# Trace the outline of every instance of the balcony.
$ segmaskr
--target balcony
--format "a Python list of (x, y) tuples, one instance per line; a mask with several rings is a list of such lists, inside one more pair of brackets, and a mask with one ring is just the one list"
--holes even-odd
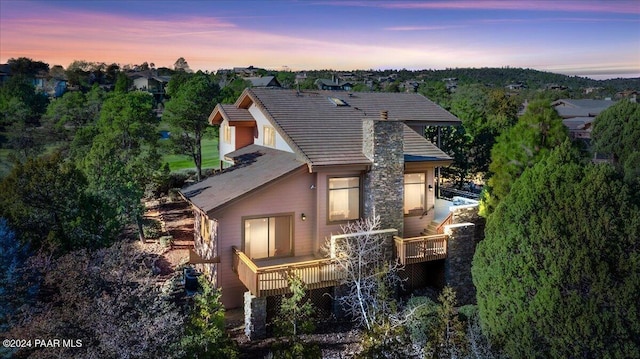
[(405, 238), (394, 236), (397, 257), (401, 264), (405, 265), (443, 259), (447, 258), (447, 240), (448, 236), (445, 234), (435, 234), (433, 235), (429, 235), (407, 238)]
[(291, 275), (295, 275), (305, 283), (307, 289), (315, 289), (329, 287), (338, 285), (343, 276), (334, 260), (327, 258), (315, 259), (311, 256), (301, 257), (290, 257), (267, 260), (254, 261), (237, 248), (233, 246), (233, 269), (241, 281), (254, 296), (261, 297), (286, 294), (290, 292), (288, 279)]

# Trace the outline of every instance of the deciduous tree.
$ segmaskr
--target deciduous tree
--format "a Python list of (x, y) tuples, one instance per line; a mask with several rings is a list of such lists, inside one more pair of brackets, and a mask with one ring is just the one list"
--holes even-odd
[(95, 251), (78, 250), (56, 259), (41, 257), (34, 258), (29, 269), (42, 275), (41, 294), (35, 304), (26, 308), (20, 324), (14, 327), (7, 335), (14, 338), (53, 338), (80, 340), (81, 346), (70, 347), (66, 346), (41, 348), (27, 347), (16, 352), (14, 357), (45, 358), (58, 357), (73, 358), (181, 358), (184, 353), (178, 344), (184, 332), (184, 315), (176, 306), (171, 297), (164, 294), (152, 272), (152, 267), (159, 255), (153, 252), (142, 250), (132, 243), (118, 242), (112, 246)]
[(395, 311), (395, 301), (387, 294), (401, 283), (397, 273), (399, 266), (396, 262), (390, 260), (388, 233), (384, 234), (374, 232), (380, 229), (380, 216), (370, 218), (350, 222), (342, 226), (342, 232), (347, 236), (330, 241), (326, 249), (337, 262), (338, 270), (345, 275), (343, 282), (344, 293), (340, 294), (336, 299), (348, 316), (352, 318), (356, 324), (371, 330), (375, 325), (382, 324), (387, 320), (389, 315)]

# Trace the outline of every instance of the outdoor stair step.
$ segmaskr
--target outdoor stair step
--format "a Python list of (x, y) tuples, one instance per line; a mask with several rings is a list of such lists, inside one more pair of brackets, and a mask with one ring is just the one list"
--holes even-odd
[(437, 234), (437, 229), (440, 224), (436, 221), (432, 221), (427, 227), (424, 231), (425, 233), (430, 234)]

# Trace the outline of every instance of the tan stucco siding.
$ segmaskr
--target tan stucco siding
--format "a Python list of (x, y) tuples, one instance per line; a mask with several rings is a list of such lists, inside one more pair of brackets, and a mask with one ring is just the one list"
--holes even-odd
[[(315, 182), (315, 175), (304, 171), (300, 171), (288, 177), (268, 186), (218, 211), (210, 212), (209, 216), (215, 218), (219, 221), (218, 233), (220, 262), (218, 266), (218, 284), (222, 289), (222, 301), (226, 308), (235, 308), (243, 305), (243, 293), (247, 290), (232, 270), (232, 245), (242, 249), (243, 222), (242, 218), (252, 216), (265, 216), (291, 213), (293, 217), (293, 249), (296, 256), (314, 254), (314, 230), (316, 221), (315, 198), (314, 191), (311, 187)], [(302, 212), (307, 216), (305, 222), (301, 218)]]

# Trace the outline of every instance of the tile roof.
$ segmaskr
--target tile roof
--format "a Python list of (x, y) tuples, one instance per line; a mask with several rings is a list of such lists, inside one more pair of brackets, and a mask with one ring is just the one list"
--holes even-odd
[(615, 103), (614, 101), (608, 100), (577, 99), (560, 99), (551, 103), (562, 118), (585, 117), (594, 117)]
[[(416, 125), (458, 125), (460, 120), (420, 94), (408, 93), (359, 92), (355, 93), (316, 90), (300, 92), (294, 90), (253, 88), (246, 90), (236, 102), (236, 106), (246, 108), (253, 102), (274, 124), (292, 148), (297, 149), (304, 158), (313, 166), (359, 164), (370, 164), (369, 160), (362, 154), (362, 120), (366, 118), (379, 118), (381, 110), (388, 110), (388, 119), (399, 120)], [(405, 141), (409, 133), (410, 148), (414, 150), (418, 148), (425, 153), (433, 150), (429, 141), (418, 135), (412, 136), (405, 128)], [(337, 98), (345, 102), (348, 106), (339, 106), (329, 98)], [(438, 156), (447, 156), (440, 150)]]
[(280, 87), (280, 84), (274, 76), (265, 76), (261, 77), (248, 77), (244, 78), (244, 80), (250, 81), (253, 87), (269, 87), (271, 86), (276, 87)]
[(427, 140), (405, 124), (404, 127), (404, 154), (406, 162), (423, 161), (446, 161), (451, 160), (451, 157), (449, 156), (432, 143)]
[(212, 210), (219, 208), (232, 201), (250, 193), (262, 186), (278, 179), (306, 165), (297, 160), (295, 154), (257, 145), (250, 145), (226, 155), (234, 159), (235, 165), (202, 181), (182, 189), (181, 193), (193, 204), (206, 213)]
[[(230, 122), (234, 123), (243, 122), (250, 122), (254, 124), (255, 120), (252, 116), (247, 109), (242, 108), (238, 108), (234, 105), (228, 104), (220, 104), (215, 107), (219, 111), (214, 110), (212, 114), (219, 113), (222, 117)], [(210, 122), (214, 119), (210, 116), (209, 120)], [(222, 119), (221, 120), (216, 122), (220, 123)]]

